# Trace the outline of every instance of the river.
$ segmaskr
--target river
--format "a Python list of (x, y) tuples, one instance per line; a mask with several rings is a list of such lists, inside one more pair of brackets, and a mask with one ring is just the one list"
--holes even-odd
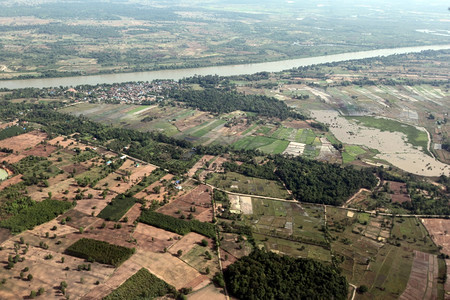
[(74, 86), (86, 84), (93, 85), (105, 83), (107, 84), (136, 81), (150, 81), (158, 79), (167, 79), (178, 80), (185, 77), (190, 77), (196, 75), (212, 75), (227, 76), (247, 74), (253, 74), (259, 72), (277, 72), (297, 67), (359, 59), (371, 58), (373, 57), (418, 52), (426, 50), (445, 50), (450, 49), (450, 45), (431, 45), (427, 46), (407, 47), (400, 48), (381, 49), (366, 51), (354, 52), (331, 55), (312, 57), (260, 63), (233, 65), (204, 67), (200, 68), (178, 69), (153, 71), (94, 75), (69, 77), (13, 80), (0, 81), (0, 88), (7, 88), (12, 89), (30, 87), (39, 88), (57, 86)]

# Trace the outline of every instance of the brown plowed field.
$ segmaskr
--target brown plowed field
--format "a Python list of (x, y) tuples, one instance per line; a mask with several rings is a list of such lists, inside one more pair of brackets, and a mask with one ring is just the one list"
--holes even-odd
[(418, 251), (414, 251), (414, 259), (411, 272), (407, 286), (400, 299), (404, 300), (421, 299), (437, 299), (437, 289), (438, 267), (438, 263), (437, 256), (426, 253)]
[(93, 289), (87, 294), (80, 299), (90, 300), (94, 300), (101, 299), (105, 297), (114, 290), (116, 289), (130, 277), (142, 268), (141, 266), (130, 260), (126, 260), (119, 268), (117, 268), (114, 272), (111, 277), (107, 279), (104, 283), (102, 283)]
[[(157, 212), (158, 212), (175, 217), (179, 217), (183, 213), (186, 217), (191, 213), (197, 220), (197, 217), (207, 211), (211, 212), (201, 216), (202, 221), (212, 221), (212, 210), (211, 197), (210, 193), (212, 189), (205, 185), (200, 185), (197, 187), (189, 193), (174, 200), (158, 209)], [(194, 208), (195, 206), (195, 211), (191, 211), (191, 207)], [(181, 211), (180, 214), (176, 212)]]
[(396, 182), (392, 181), (386, 181), (390, 184), (390, 188), (393, 192), (393, 194), (391, 194), (392, 202), (396, 203), (411, 202), (410, 196), (409, 195), (407, 191), (407, 188), (405, 183)]
[(5, 139), (0, 142), (0, 147), (5, 147), (11, 149), (15, 152), (21, 152), (28, 148), (33, 147), (41, 142), (47, 138), (47, 134), (39, 131), (31, 131), (33, 132), (25, 133), (20, 135)]
[(148, 251), (159, 253), (163, 252), (164, 248), (168, 248), (178, 241), (178, 238), (181, 238), (181, 236), (177, 234), (145, 224), (139, 223), (138, 224), (133, 234), (133, 236), (137, 241), (138, 248)]
[(445, 254), (450, 255), (450, 219), (437, 219), (432, 218), (428, 219), (420, 219), (428, 231), (433, 240), (438, 246), (442, 246), (441, 252)]
[(9, 163), (9, 164), (13, 164), (18, 162), (22, 159), (26, 157), (26, 155), (20, 154), (11, 154), (7, 156), (3, 158), (2, 157), (2, 161), (5, 161)]
[(222, 289), (217, 288), (212, 284), (211, 284), (206, 287), (194, 293), (189, 295), (189, 299), (192, 300), (213, 300), (211, 299), (218, 300), (223, 300), (227, 299)]
[(31, 149), (24, 152), (22, 153), (28, 156), (30, 155), (43, 157), (47, 157), (51, 154), (56, 151), (57, 147), (51, 145), (47, 145), (39, 144)]
[(13, 177), (3, 181), (0, 184), (0, 191), (11, 185), (17, 184), (18, 183), (22, 181), (22, 175), (19, 174), (19, 175)]
[(139, 249), (130, 259), (139, 265), (147, 268), (152, 273), (163, 280), (172, 285), (176, 288), (179, 289), (183, 287), (188, 287), (190, 282), (199, 276), (203, 276), (199, 272), (182, 261), (170, 253), (154, 253)]

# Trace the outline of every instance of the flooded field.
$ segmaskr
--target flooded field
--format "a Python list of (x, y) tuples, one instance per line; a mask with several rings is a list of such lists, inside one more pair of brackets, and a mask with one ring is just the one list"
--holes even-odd
[(442, 174), (450, 176), (450, 167), (427, 155), (410, 144), (405, 142), (406, 137), (403, 133), (382, 131), (378, 129), (370, 128), (356, 124), (342, 117), (337, 111), (327, 110), (317, 110), (310, 113), (319, 121), (329, 125), (331, 131), (341, 142), (356, 145), (363, 145), (377, 150), (381, 153), (375, 156), (376, 158), (384, 160), (401, 169), (411, 173), (426, 176), (438, 176)]

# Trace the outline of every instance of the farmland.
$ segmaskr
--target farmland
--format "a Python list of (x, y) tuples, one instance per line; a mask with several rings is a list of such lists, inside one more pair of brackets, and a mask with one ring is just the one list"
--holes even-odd
[[(287, 71), (280, 74), (259, 74), (252, 77), (234, 77), (230, 86), (227, 78), (194, 77), (174, 82), (167, 81), (91, 87), (74, 87), (75, 92), (60, 88), (39, 90), (39, 101), (33, 96), (15, 99), (15, 103), (3, 102), (0, 113), (8, 116), (2, 125), (27, 122), (31, 131), (0, 140), (0, 155), (9, 178), (1, 183), (0, 197), (1, 259), (4, 265), (0, 272), (0, 298), (27, 297), (40, 290), (49, 299), (65, 297), (96, 299), (126, 293), (130, 289), (138, 293), (154, 293), (153, 289), (139, 292), (134, 286), (150, 281), (162, 289), (158, 295), (190, 292), (193, 299), (225, 297), (220, 275), (234, 263), (244, 261), (258, 249), (292, 257), (313, 259), (340, 270), (350, 284), (358, 288), (356, 299), (387, 299), (408, 298), (412, 295), (442, 299), (445, 291), (445, 259), (448, 252), (447, 219), (427, 216), (448, 213), (448, 177), (430, 177), (443, 168), (446, 150), (432, 147), (425, 154), (423, 146), (429, 142), (426, 132), (414, 126), (427, 128), (433, 146), (440, 135), (443, 146), (447, 127), (441, 110), (448, 101), (448, 92), (439, 78), (440, 68), (421, 56), (412, 56), (430, 62), (436, 83), (365, 82), (363, 78), (353, 84), (344, 83), (360, 76), (346, 63)], [(285, 116), (250, 107), (251, 112), (234, 110), (221, 103), (222, 98), (200, 99), (197, 107), (185, 99), (171, 97), (178, 89), (195, 100), (195, 91), (228, 96), (238, 93), (272, 95), (290, 105), (292, 110), (271, 99), (238, 95), (234, 100), (274, 103), (287, 110)], [(371, 80), (376, 80), (375, 72), (395, 72), (399, 70), (376, 59), (375, 67), (366, 69)], [(399, 161), (408, 152), (418, 156), (403, 159), (403, 165), (393, 163), (387, 155), (396, 155)], [(410, 175), (405, 172), (408, 167), (421, 168), (415, 173), (429, 176)], [(395, 115), (403, 105), (411, 109), (404, 114)], [(394, 138), (377, 145), (378, 137)], [(205, 111), (213, 104), (217, 104), (217, 111)], [(34, 91), (10, 91), (7, 95)], [(310, 111), (318, 120), (308, 118)], [(212, 85), (221, 90), (212, 92)], [(322, 80), (328, 75), (333, 81)]]

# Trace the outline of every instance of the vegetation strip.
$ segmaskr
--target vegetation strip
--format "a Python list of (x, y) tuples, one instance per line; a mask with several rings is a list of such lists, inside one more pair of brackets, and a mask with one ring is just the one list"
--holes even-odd
[(136, 299), (146, 298), (144, 299), (151, 299), (164, 296), (168, 294), (176, 294), (176, 291), (174, 287), (168, 284), (151, 273), (147, 269), (143, 268), (137, 272), (125, 281), (125, 282), (103, 299), (103, 300), (107, 300)]
[(10, 229), (14, 233), (19, 233), (26, 230), (31, 229), (38, 225), (48, 222), (72, 207), (72, 203), (48, 199), (41, 202), (35, 203), (30, 206), (23, 209), (18, 214), (13, 216), (6, 220), (0, 221), (0, 227)]
[(85, 259), (111, 265), (117, 267), (130, 257), (135, 253), (135, 248), (128, 248), (120, 246), (107, 243), (107, 242), (95, 240), (94, 239), (82, 238), (67, 248), (65, 251), (66, 254)]
[(212, 223), (201, 222), (197, 220), (191, 220), (187, 221), (175, 218), (174, 217), (148, 210), (144, 210), (141, 215), (139, 219), (140, 222), (160, 228), (174, 232), (181, 235), (184, 235), (192, 231), (203, 235), (211, 238), (215, 238), (215, 227)]

